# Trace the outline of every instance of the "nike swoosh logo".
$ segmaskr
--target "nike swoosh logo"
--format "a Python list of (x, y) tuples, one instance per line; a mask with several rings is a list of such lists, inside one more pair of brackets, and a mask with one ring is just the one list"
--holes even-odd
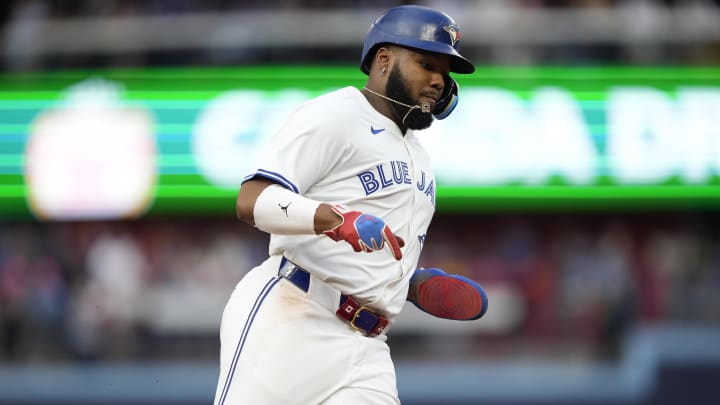
[(384, 129), (386, 128), (374, 129), (371, 125), (371, 127), (370, 129), (372, 134), (375, 135), (380, 133), (386, 130)]

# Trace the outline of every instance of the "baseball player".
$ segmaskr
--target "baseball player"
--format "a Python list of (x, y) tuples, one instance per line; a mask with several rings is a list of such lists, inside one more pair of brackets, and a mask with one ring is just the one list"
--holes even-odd
[(428, 157), (413, 131), (428, 127), (434, 119), (445, 119), (457, 105), (458, 88), (450, 73), (473, 73), (474, 65), (458, 53), (460, 29), (448, 15), (422, 6), (400, 6), (387, 11), (372, 24), (364, 42), (360, 69), (369, 76), (365, 88), (345, 87), (305, 102), (292, 113), (259, 158), (259, 167), (244, 180), (237, 198), (238, 218), (270, 234), (269, 258), (249, 272), (236, 286), (223, 313), (221, 329), (220, 372), (214, 404), (311, 404), (346, 405), (399, 404), (395, 373), (385, 336), (407, 299), (431, 315), (449, 319), (466, 320), (481, 318), (487, 308), (487, 295), (475, 281), (435, 269), (416, 269), (434, 210), (436, 184)]

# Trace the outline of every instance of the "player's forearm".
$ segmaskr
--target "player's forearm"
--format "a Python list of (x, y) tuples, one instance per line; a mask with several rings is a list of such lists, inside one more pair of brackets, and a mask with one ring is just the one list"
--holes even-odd
[(287, 235), (302, 234), (318, 234), (336, 227), (342, 222), (342, 218), (332, 210), (330, 205), (309, 199), (285, 189), (271, 181), (262, 179), (246, 181), (242, 186), (236, 204), (237, 217), (244, 222), (270, 233)]
[(368, 252), (383, 249), (387, 242), (397, 260), (402, 258), (401, 249), (404, 245), (404, 241), (393, 233), (381, 218), (359, 212), (344, 209), (338, 206), (332, 207), (328, 204), (316, 201), (295, 193), (278, 184), (257, 180), (252, 180), (244, 183), (238, 196), (237, 207), (238, 218), (268, 233), (279, 235), (297, 235), (324, 234), (334, 240), (348, 242), (356, 252), (364, 251)]
[(320, 234), (324, 232), (335, 228), (342, 223), (343, 219), (336, 213), (332, 209), (331, 205), (323, 203), (319, 205), (319, 206), (316, 212), (314, 224), (315, 228), (315, 233)]
[(263, 179), (254, 179), (243, 183), (236, 199), (236, 214), (238, 219), (249, 224), (250, 225), (255, 226), (253, 213), (255, 204), (258, 196), (269, 186), (277, 183)]

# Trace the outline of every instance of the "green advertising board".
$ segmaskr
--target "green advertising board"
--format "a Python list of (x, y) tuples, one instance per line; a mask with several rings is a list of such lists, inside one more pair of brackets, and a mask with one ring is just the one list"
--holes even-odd
[[(252, 168), (260, 147), (297, 105), (314, 96), (345, 86), (363, 87), (366, 77), (355, 67), (264, 67), (101, 70), (0, 75), (0, 217), (7, 218), (72, 219), (117, 218), (163, 215), (234, 215), (234, 200), (241, 181)], [(599, 210), (623, 208), (712, 208), (720, 205), (720, 68), (555, 67), (533, 68), (481, 68), (474, 74), (456, 76), (460, 86), (460, 104), (450, 117), (419, 133), (432, 159), (437, 181), (437, 207), (440, 212), (504, 210)]]

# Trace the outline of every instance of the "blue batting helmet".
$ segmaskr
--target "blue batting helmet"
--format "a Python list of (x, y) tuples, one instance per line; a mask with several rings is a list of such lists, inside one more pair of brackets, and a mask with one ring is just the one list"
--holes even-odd
[(454, 20), (447, 15), (427, 7), (414, 5), (406, 5), (390, 9), (373, 22), (365, 38), (361, 59), (361, 70), (368, 75), (371, 61), (378, 46), (382, 44), (394, 44), (415, 49), (444, 54), (451, 56), (451, 71), (458, 73), (472, 73), (475, 69), (474, 65), (458, 52), (460, 36), (460, 30)]

